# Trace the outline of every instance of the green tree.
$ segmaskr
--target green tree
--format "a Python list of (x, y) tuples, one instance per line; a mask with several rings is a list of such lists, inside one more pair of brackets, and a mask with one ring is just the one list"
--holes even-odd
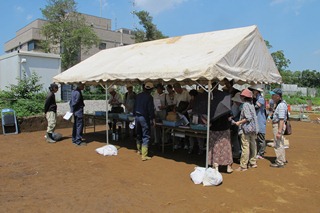
[(271, 55), (277, 67), (279, 72), (282, 74), (282, 72), (284, 72), (286, 68), (290, 65), (291, 61), (285, 57), (284, 52), (283, 54), (283, 50), (278, 50), (278, 51), (271, 53)]
[(7, 90), (0, 91), (0, 108), (11, 108), (15, 110), (18, 116), (26, 116), (39, 114), (43, 112), (44, 101), (46, 97), (46, 93), (41, 91), (43, 87), (43, 85), (39, 83), (40, 77), (36, 73), (32, 73), (30, 77), (27, 77), (25, 72), (23, 72), (23, 76), (21, 79), (17, 78), (18, 82), (16, 85), (14, 84), (7, 86)]
[(134, 14), (140, 19), (139, 24), (143, 26), (144, 30), (136, 28), (135, 37), (135, 42), (137, 43), (154, 40), (165, 38), (167, 38), (167, 36), (163, 35), (162, 32), (157, 29), (156, 25), (152, 23), (153, 18), (149, 14), (147, 11), (140, 11), (138, 12), (134, 12)]
[[(285, 83), (287, 83), (291, 82), (292, 78), (292, 74), (291, 71), (285, 69), (290, 65), (291, 61), (285, 57), (283, 50), (279, 50), (275, 52), (270, 53), (272, 54), (271, 55), (279, 72), (282, 77), (282, 81)], [(268, 49), (271, 49), (272, 47), (272, 46), (269, 41), (265, 40), (265, 43)]]
[(41, 46), (45, 52), (53, 52), (61, 54), (62, 66), (63, 69), (66, 69), (78, 63), (80, 60), (81, 51), (87, 52), (93, 45), (98, 45), (99, 39), (91, 27), (87, 25), (83, 16), (76, 11), (76, 2), (73, 0), (47, 0), (48, 4), (44, 9), (40, 9), (47, 22), (41, 29), (41, 34), (45, 36), (46, 40), (42, 41)]

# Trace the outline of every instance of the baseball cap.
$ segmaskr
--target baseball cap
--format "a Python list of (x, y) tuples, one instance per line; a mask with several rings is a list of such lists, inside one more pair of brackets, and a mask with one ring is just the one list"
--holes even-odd
[(282, 96), (282, 92), (281, 88), (276, 88), (269, 92), (271, 95), (275, 95), (276, 94)]
[(145, 89), (153, 89), (154, 86), (153, 83), (149, 82), (148, 81), (145, 85)]

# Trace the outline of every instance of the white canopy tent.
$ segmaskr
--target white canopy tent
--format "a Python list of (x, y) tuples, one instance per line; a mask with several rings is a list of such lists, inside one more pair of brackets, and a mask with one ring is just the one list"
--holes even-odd
[(152, 80), (157, 81), (160, 79), (164, 81), (174, 80), (179, 81), (211, 80), (216, 79), (222, 80), (224, 78), (233, 79), (237, 82), (260, 83), (280, 83), (281, 77), (267, 48), (256, 26), (250, 26), (248, 27), (203, 33), (182, 36), (158, 40), (103, 50), (53, 78), (55, 82), (66, 83), (66, 84), (79, 82), (93, 84), (99, 82), (128, 82)]
[[(107, 89), (110, 84), (138, 83), (148, 81), (152, 81), (156, 83), (160, 81), (177, 81), (187, 84), (208, 84), (208, 100), (210, 100), (211, 84), (213, 80), (231, 79), (240, 84), (245, 82), (250, 84), (263, 83), (267, 84), (272, 83), (281, 83), (281, 77), (269, 52), (262, 37), (259, 32), (256, 25), (247, 27), (203, 33), (174, 37), (104, 50), (83, 61), (58, 75), (53, 78), (54, 82), (68, 84), (81, 82), (87, 84), (105, 84)], [(209, 139), (209, 127), (208, 125), (207, 138), (207, 147)], [(210, 107), (210, 101), (208, 101), (208, 110)], [(210, 118), (210, 109), (207, 116)]]

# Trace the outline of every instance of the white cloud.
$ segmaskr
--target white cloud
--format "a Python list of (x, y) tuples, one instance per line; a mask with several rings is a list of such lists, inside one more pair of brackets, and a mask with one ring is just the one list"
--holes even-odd
[(135, 3), (136, 7), (137, 7), (140, 9), (145, 10), (151, 13), (152, 14), (158, 14), (164, 11), (169, 10), (189, 0), (136, 0)]
[(320, 49), (316, 50), (314, 52), (315, 55), (320, 55)]
[(281, 4), (287, 1), (288, 0), (272, 0), (270, 4), (271, 6), (279, 4)]
[(22, 12), (20, 13), (24, 12), (24, 8), (20, 6), (16, 6), (15, 9), (17, 12)]
[(33, 19), (33, 15), (29, 15), (31, 14), (27, 15), (26, 19), (29, 21)]
[(100, 5), (101, 2), (101, 5), (102, 9), (105, 9), (109, 6), (107, 0), (98, 0)]
[(313, 0), (271, 0), (270, 6), (275, 6), (284, 5), (284, 10), (287, 11), (291, 11), (295, 13), (295, 15), (300, 15), (300, 12), (303, 6), (308, 3), (315, 1)]

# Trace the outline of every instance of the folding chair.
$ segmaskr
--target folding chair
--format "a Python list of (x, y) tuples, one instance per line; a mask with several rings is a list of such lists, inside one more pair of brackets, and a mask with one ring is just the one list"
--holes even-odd
[(1, 112), (2, 124), (2, 128), (4, 136), (6, 134), (18, 134), (18, 126), (15, 111), (12, 109), (3, 109)]

